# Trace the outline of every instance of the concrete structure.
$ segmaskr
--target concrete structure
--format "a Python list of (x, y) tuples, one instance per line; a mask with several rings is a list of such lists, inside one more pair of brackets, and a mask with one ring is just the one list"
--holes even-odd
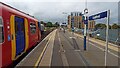
[(96, 21), (93, 20), (89, 21), (88, 26), (89, 29), (94, 29), (95, 27), (95, 22)]
[[(74, 32), (74, 37), (76, 38), (70, 38), (73, 34), (70, 33), (72, 32), (66, 31), (64, 34), (62, 30), (57, 29), (52, 32), (37, 45), (25, 58), (16, 65), (16, 68), (21, 66), (25, 66), (40, 67), (54, 66), (69, 67), (86, 67), (86, 68), (90, 66), (91, 68), (91, 66), (95, 67), (95, 68), (100, 66), (100, 67), (104, 68), (104, 54), (105, 50), (104, 49), (105, 45), (105, 41), (104, 41), (89, 37), (89, 42), (87, 42), (87, 44), (89, 43), (88, 47), (86, 47), (90, 50), (86, 51), (83, 51), (83, 35), (82, 35), (75, 33)], [(116, 44), (109, 43), (109, 47), (108, 55), (107, 60), (108, 58), (107, 64), (108, 68), (111, 67), (119, 68), (120, 67), (119, 61), (120, 55), (118, 53), (120, 49), (120, 48), (115, 45)], [(97, 63), (96, 61), (97, 59)], [(118, 65), (119, 67), (117, 67)]]
[[(71, 12), (71, 15), (68, 16), (68, 28), (71, 28), (71, 19), (73, 17), (74, 27), (76, 27), (76, 28), (82, 28), (83, 24), (82, 24), (82, 13), (81, 12)], [(72, 15), (72, 16), (71, 16)]]
[[(75, 18), (73, 19), (74, 25), (75, 28), (80, 28), (80, 29), (84, 29), (84, 22), (82, 21), (82, 13), (81, 12), (71, 12), (71, 15), (68, 15), (68, 24), (67, 27), (70, 29), (72, 25), (71, 23), (71, 19), (72, 17)], [(92, 20), (92, 21), (89, 21), (88, 27), (89, 29), (94, 29), (95, 28), (95, 21)], [(71, 16), (72, 15), (72, 16)]]
[[(95, 21), (93, 20), (89, 21), (88, 20), (88, 24), (87, 28), (89, 28), (91, 30), (95, 28)], [(81, 22), (81, 28), (84, 29), (84, 22)]]
[(68, 15), (68, 23), (67, 27), (70, 28), (71, 28), (71, 17), (72, 16)]

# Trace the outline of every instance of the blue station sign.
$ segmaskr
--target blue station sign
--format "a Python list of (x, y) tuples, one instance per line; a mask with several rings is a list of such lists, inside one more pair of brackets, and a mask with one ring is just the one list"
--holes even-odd
[(107, 17), (107, 11), (105, 11), (91, 16), (90, 15), (89, 20), (94, 20), (103, 18)]

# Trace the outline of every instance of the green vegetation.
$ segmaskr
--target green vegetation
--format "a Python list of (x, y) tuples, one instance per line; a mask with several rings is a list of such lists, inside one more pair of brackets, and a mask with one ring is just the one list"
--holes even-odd
[(117, 24), (113, 24), (112, 27), (112, 29), (117, 29), (118, 27), (118, 25)]
[(59, 27), (59, 23), (57, 22), (54, 24), (52, 25), (55, 27)]
[(101, 23), (95, 25), (95, 29), (102, 29), (106, 28), (106, 25)]
[(53, 26), (52, 22), (47, 22), (46, 25), (48, 27), (52, 27)]
[(41, 20), (41, 24), (44, 24), (43, 20), (42, 22)]
[(52, 22), (47, 22), (46, 25), (48, 27), (59, 27), (59, 23), (57, 21), (54, 25)]
[[(99, 23), (95, 25), (95, 29), (105, 29), (106, 28), (106, 24), (100, 23)], [(116, 29), (120, 28), (120, 25), (118, 25), (114, 23), (115, 24), (109, 25), (109, 29)]]
[(45, 27), (59, 27), (59, 23), (57, 21), (54, 25), (52, 22), (49, 22), (45, 23), (44, 21), (40, 21), (41, 24), (44, 24)]

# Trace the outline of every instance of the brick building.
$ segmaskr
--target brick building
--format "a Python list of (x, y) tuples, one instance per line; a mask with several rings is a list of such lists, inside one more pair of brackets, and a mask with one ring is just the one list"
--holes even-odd
[[(71, 15), (68, 15), (68, 23), (67, 27), (70, 28), (72, 27), (70, 26), (74, 25), (75, 29), (76, 28), (84, 29), (84, 22), (82, 20), (83, 16), (82, 18), (82, 13), (80, 12), (71, 12)], [(89, 22), (88, 27), (90, 29), (94, 29), (95, 27), (95, 21), (91, 20), (93, 21), (87, 21)], [(73, 21), (73, 25), (72, 23)]]

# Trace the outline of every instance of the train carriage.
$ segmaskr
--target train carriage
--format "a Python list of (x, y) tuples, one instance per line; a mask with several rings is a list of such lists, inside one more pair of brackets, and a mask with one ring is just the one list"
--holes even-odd
[(38, 43), (37, 42), (41, 39), (41, 35), (39, 34), (41, 34), (38, 28), (38, 20), (31, 16), (23, 12), (16, 9), (5, 4), (0, 2), (0, 43), (2, 54), (2, 59), (0, 61), (2, 61), (2, 66), (7, 66), (12, 63), (12, 61), (16, 60), (21, 54), (25, 52), (30, 48), (33, 46), (36, 46), (34, 45)]

